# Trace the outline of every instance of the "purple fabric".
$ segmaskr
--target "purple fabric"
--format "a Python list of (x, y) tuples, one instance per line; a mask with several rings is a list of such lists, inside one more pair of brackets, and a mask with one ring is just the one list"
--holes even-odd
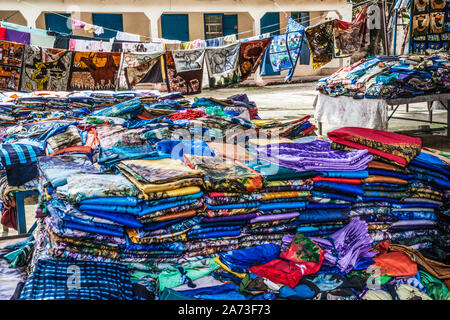
[(8, 41), (25, 44), (28, 45), (30, 44), (30, 33), (22, 32), (10, 29), (7, 29), (5, 35), (5, 40)]
[(315, 170), (316, 171), (357, 171), (366, 169), (368, 164), (374, 157), (369, 154), (367, 150), (357, 150), (351, 151), (335, 150), (331, 149), (331, 143), (323, 140), (315, 140), (308, 143), (285, 143), (273, 144), (265, 146), (261, 146), (257, 148), (258, 157), (271, 163), (299, 172)]
[(265, 215), (256, 217), (250, 220), (250, 223), (254, 223), (266, 221), (271, 221), (289, 219), (294, 218), (298, 216), (299, 214), (298, 212), (294, 212), (292, 213), (279, 214), (269, 215)]
[(211, 218), (202, 217), (202, 222), (208, 223), (213, 222), (231, 221), (248, 220), (253, 218), (257, 216), (256, 212), (252, 213), (235, 215), (225, 216), (223, 216)]
[[(350, 272), (357, 263), (359, 261), (363, 258), (368, 257), (370, 258), (376, 255), (376, 252), (372, 251), (371, 242), (372, 244), (372, 239), (368, 232), (368, 226), (366, 222), (358, 219), (354, 219), (347, 225), (326, 238), (319, 238), (311, 237), (312, 240), (319, 244), (322, 248), (326, 250), (323, 265), (336, 266), (341, 271), (345, 273)], [(332, 242), (328, 239), (332, 239), (334, 246), (333, 246)]]

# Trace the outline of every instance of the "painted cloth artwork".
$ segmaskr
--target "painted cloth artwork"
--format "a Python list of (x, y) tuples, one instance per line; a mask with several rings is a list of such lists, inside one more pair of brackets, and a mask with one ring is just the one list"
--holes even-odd
[[(173, 52), (179, 52), (178, 51), (166, 51), (165, 56), (165, 61), (167, 80), (167, 86), (169, 92), (179, 92), (186, 95), (200, 93), (202, 84), (203, 72), (202, 63), (198, 69), (193, 69), (189, 71), (178, 73), (173, 55)], [(183, 65), (185, 66), (180, 66), (181, 69), (186, 69), (187, 65)], [(182, 61), (179, 57), (176, 61), (180, 62)], [(194, 66), (199, 67), (198, 61), (196, 66), (194, 63)], [(185, 55), (186, 59), (190, 55)], [(201, 50), (194, 50), (197, 51), (204, 51), (203, 49)]]
[(68, 81), (71, 65), (73, 52), (59, 49), (43, 48), (35, 46), (26, 46), (23, 61), (21, 84), (21, 91), (29, 92), (46, 90), (57, 91), (67, 91)]
[(352, 22), (346, 22), (338, 19), (334, 20), (334, 57), (344, 57), (349, 56), (358, 51), (365, 45), (365, 36), (368, 31), (366, 23), (367, 16), (366, 13), (367, 9), (363, 8), (358, 14)]
[(233, 44), (221, 47), (212, 47), (206, 49), (205, 60), (208, 72), (210, 89), (229, 85), (235, 83), (239, 83), (241, 79), (239, 74), (238, 63), (240, 48), (240, 43), (236, 44)]
[(316, 24), (316, 25), (306, 28), (305, 34), (310, 50), (313, 62), (313, 69), (317, 69), (328, 63), (332, 60), (333, 56), (334, 49), (333, 40), (333, 24), (335, 23), (331, 20), (326, 22)]
[(18, 91), (19, 89), (21, 69), (25, 45), (6, 41), (0, 41), (0, 47), (1, 51), (0, 58), (0, 90), (3, 89)]
[[(148, 42), (144, 43), (136, 42), (119, 42), (121, 48), (120, 48), (123, 52), (127, 53), (128, 52), (133, 53), (140, 52), (144, 52), (148, 53), (157, 51), (159, 52), (164, 50), (164, 47), (162, 43), (154, 43)], [(116, 51), (120, 51), (120, 50), (116, 50)]]
[(288, 24), (287, 29), (285, 34), (273, 36), (270, 46), (269, 52), (270, 56), (270, 61), (273, 71), (278, 72), (284, 70), (289, 70), (284, 81), (290, 81), (293, 75), (301, 50), (305, 28), (294, 20), (290, 18)]
[(119, 68), (121, 59), (121, 53), (89, 52), (74, 52), (71, 76), (69, 82), (69, 90), (115, 90), (115, 83)]
[(172, 56), (174, 61), (176, 72), (179, 73), (191, 71), (196, 70), (201, 70), (203, 67), (203, 61), (205, 53), (205, 50), (201, 49), (194, 49), (192, 50), (180, 50), (172, 51)]
[[(131, 300), (133, 297), (133, 289), (129, 274), (125, 265), (109, 263), (81, 261), (63, 261), (40, 259), (37, 263), (34, 271), (27, 280), (20, 295), (20, 300)], [(72, 277), (77, 271), (81, 276), (79, 284), (72, 283)]]
[(162, 52), (156, 52), (152, 53), (124, 53), (120, 70), (119, 75), (119, 89), (128, 89), (133, 90), (137, 84), (145, 80), (148, 75), (160, 60)]
[(449, 1), (441, 0), (415, 0), (411, 11), (412, 17), (412, 38), (410, 42), (411, 48), (411, 52), (419, 54), (425, 54), (425, 50), (430, 49), (436, 50), (445, 49), (448, 51), (449, 47), (450, 31), (450, 8)]
[(260, 39), (262, 40), (250, 41), (241, 43), (241, 47), (239, 59), (239, 65), (241, 76), (241, 81), (245, 80), (249, 77), (251, 73), (255, 72), (259, 65), (264, 55), (265, 50), (267, 49), (270, 44), (270, 38)]

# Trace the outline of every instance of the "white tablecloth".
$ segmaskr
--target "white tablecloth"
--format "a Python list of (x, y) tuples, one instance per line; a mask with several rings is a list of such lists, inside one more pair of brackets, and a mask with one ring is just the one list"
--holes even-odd
[(315, 120), (332, 125), (351, 126), (383, 130), (388, 130), (388, 106), (384, 99), (356, 99), (346, 96), (331, 97), (322, 93), (318, 93), (318, 97), (314, 116)]

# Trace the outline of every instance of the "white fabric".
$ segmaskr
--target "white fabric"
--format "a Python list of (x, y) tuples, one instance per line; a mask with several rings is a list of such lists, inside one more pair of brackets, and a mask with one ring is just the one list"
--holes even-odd
[(344, 96), (332, 97), (318, 92), (318, 97), (314, 117), (316, 121), (334, 125), (359, 127), (382, 130), (388, 130), (388, 106), (385, 100), (381, 99), (355, 99), (352, 97)]
[(115, 38), (117, 39), (115, 40), (130, 41), (140, 41), (140, 35), (127, 33), (126, 32), (122, 32), (118, 31)]

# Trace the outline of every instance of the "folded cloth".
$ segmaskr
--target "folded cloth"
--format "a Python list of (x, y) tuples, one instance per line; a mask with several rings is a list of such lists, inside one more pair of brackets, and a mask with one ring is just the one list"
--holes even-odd
[(237, 162), (226, 159), (222, 159), (210, 157), (200, 157), (192, 155), (185, 155), (185, 160), (187, 164), (196, 170), (201, 170), (204, 174), (204, 185), (206, 190), (211, 191), (240, 192), (253, 192), (262, 188), (263, 184), (263, 177), (255, 171)]
[(373, 129), (353, 127), (344, 127), (339, 129), (328, 132), (327, 136), (334, 142), (356, 149), (363, 149), (367, 150), (371, 153), (395, 162), (402, 166), (406, 166), (415, 156), (419, 155), (422, 146), (420, 138), (415, 138), (399, 134)]
[(133, 291), (129, 273), (126, 266), (121, 264), (84, 261), (60, 261), (41, 259), (37, 262), (34, 270), (26, 281), (20, 296), (19, 300), (133, 300)]
[(271, 163), (297, 171), (308, 171), (312, 170), (321, 171), (355, 171), (367, 169), (367, 164), (372, 160), (372, 156), (365, 150), (346, 151), (338, 150), (332, 150), (329, 142), (321, 140), (315, 140), (308, 143), (284, 143), (261, 146), (256, 149), (258, 157)]
[(266, 278), (275, 283), (285, 285), (293, 289), (299, 282), (304, 274), (304, 270), (299, 266), (295, 263), (291, 261), (287, 261), (279, 259), (275, 259), (271, 261), (262, 265), (257, 266), (253, 266), (247, 270), (261, 277)]

